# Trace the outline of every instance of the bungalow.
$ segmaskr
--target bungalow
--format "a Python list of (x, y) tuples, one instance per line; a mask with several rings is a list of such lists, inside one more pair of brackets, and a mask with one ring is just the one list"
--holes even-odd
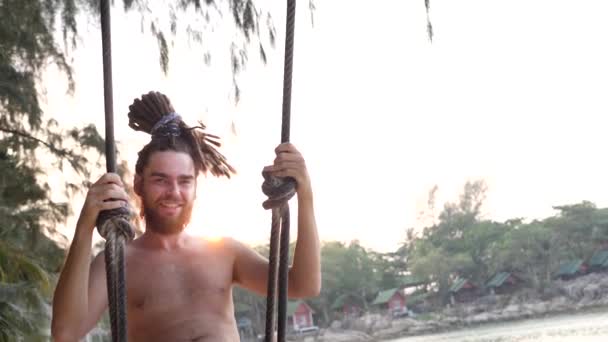
[(490, 290), (490, 293), (495, 294), (500, 294), (509, 293), (516, 289), (520, 283), (520, 279), (511, 273), (509, 272), (500, 272), (495, 275), (487, 282), (485, 287)]
[(473, 300), (476, 296), (477, 286), (467, 279), (458, 277), (451, 286), (448, 291), (450, 295), (450, 301), (453, 305), (457, 302), (467, 302)]
[(383, 309), (387, 311), (390, 315), (394, 316), (398, 316), (407, 313), (406, 299), (404, 294), (397, 288), (380, 291), (372, 303), (372, 305), (378, 306)]
[(600, 250), (596, 252), (595, 252), (591, 258), (589, 262), (589, 268), (591, 272), (599, 271), (603, 270), (608, 269), (608, 250)]
[(569, 280), (581, 275), (586, 274), (589, 267), (582, 259), (575, 259), (561, 264), (555, 276), (557, 278), (564, 280)]
[(288, 323), (293, 329), (293, 331), (297, 332), (308, 331), (317, 327), (314, 325), (313, 316), (314, 311), (304, 300), (300, 300), (296, 301), (289, 301), (287, 307), (287, 315)]
[(333, 312), (340, 312), (342, 317), (347, 318), (359, 317), (363, 311), (363, 303), (360, 297), (351, 294), (343, 294), (338, 297), (333, 303), (330, 308)]

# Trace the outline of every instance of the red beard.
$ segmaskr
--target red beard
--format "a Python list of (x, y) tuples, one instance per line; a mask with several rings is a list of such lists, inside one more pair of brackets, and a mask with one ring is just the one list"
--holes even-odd
[(158, 206), (150, 205), (144, 198), (143, 205), (143, 209), (146, 225), (146, 229), (149, 229), (154, 232), (165, 235), (171, 235), (181, 233), (190, 221), (193, 207), (193, 203), (184, 203), (179, 209), (179, 213), (173, 216), (169, 216), (161, 214)]

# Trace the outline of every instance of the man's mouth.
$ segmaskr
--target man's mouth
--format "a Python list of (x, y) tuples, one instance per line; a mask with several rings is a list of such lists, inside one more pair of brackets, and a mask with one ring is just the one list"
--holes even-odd
[(177, 208), (181, 206), (181, 204), (180, 203), (168, 202), (162, 202), (161, 201), (160, 206), (168, 208)]
[(159, 209), (166, 214), (171, 215), (177, 214), (181, 209), (183, 205), (181, 204), (183, 203), (177, 202), (162, 201), (160, 202), (159, 203)]

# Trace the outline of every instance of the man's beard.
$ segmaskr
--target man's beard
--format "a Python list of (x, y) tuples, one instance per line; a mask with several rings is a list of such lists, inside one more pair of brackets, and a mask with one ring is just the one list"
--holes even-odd
[(177, 234), (183, 231), (190, 221), (193, 207), (193, 202), (185, 203), (181, 206), (179, 214), (176, 216), (169, 217), (161, 215), (153, 205), (148, 205), (144, 199), (143, 202), (143, 211), (146, 224), (146, 228), (156, 233), (167, 235)]

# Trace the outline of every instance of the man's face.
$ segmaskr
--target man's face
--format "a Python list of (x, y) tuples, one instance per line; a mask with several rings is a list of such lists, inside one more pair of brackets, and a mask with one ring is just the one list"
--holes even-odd
[(192, 159), (188, 154), (174, 151), (161, 151), (152, 153), (141, 177), (136, 176), (136, 190), (142, 199), (146, 228), (161, 234), (175, 234), (183, 231), (185, 227), (189, 223), (196, 194), (196, 178), (194, 165)]

